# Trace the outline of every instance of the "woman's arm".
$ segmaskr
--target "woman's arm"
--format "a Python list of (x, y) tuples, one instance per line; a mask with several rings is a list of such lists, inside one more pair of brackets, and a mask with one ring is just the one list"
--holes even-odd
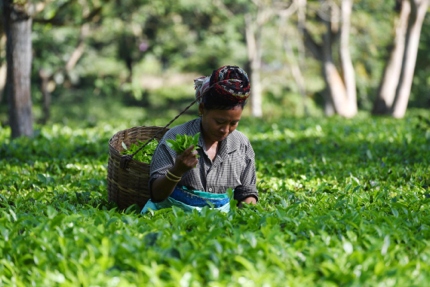
[(249, 197), (248, 197), (241, 201), (241, 203), (254, 204), (256, 204), (257, 201), (255, 197), (251, 196)]
[(176, 186), (180, 181), (182, 177), (186, 172), (190, 170), (196, 166), (198, 162), (197, 155), (197, 151), (193, 151), (194, 146), (192, 146), (187, 149), (181, 154), (177, 155), (174, 166), (166, 170), (166, 174), (155, 179), (150, 187), (152, 196), (151, 199), (155, 202), (163, 201), (172, 193)]
[(243, 206), (243, 203), (250, 204), (256, 204), (257, 202), (256, 198), (252, 196), (248, 197), (238, 203), (237, 205), (239, 208)]
[(248, 140), (248, 144), (244, 158), (245, 162), (245, 167), (241, 172), (241, 181), (242, 185), (236, 187), (234, 195), (235, 195), (235, 198), (239, 203), (240, 206), (242, 202), (255, 204), (258, 200), (258, 191), (256, 187), (256, 181), (255, 158), (255, 154), (252, 147)]

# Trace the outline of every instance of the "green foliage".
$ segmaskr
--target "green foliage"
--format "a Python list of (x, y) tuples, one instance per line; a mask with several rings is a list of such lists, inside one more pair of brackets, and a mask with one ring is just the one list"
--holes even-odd
[[(129, 147), (123, 142), (122, 141), (122, 146), (124, 150), (120, 154), (126, 155), (130, 155), (134, 154), (133, 159), (144, 163), (150, 163), (153, 155), (158, 144), (159, 143), (155, 140), (151, 140), (147, 145), (145, 141), (137, 141), (136, 143), (132, 143)], [(146, 144), (143, 148), (142, 146), (145, 144)]]
[[(52, 90), (52, 102), (64, 100), (82, 102), (83, 90), (90, 90), (93, 95), (116, 100), (135, 106), (157, 106), (161, 102), (158, 93), (165, 94), (162, 90), (154, 91), (141, 84), (147, 73), (162, 78), (168, 73), (196, 73), (200, 75), (209, 75), (215, 67), (226, 64), (235, 64), (243, 67), (249, 72), (244, 16), (248, 13), (255, 18), (258, 10), (255, 4), (240, 0), (224, 0), (202, 4), (198, 0), (175, 1), (153, 1), (141, 0), (113, 1), (49, 1), (35, 17), (32, 32), (34, 54), (32, 76), (33, 97), (36, 110), (41, 110), (41, 100), (39, 70), (43, 69), (51, 77), (49, 86)], [(276, 17), (267, 21), (261, 33), (261, 41), (263, 69), (261, 77), (264, 84), (264, 114), (272, 114), (272, 108), (280, 102), (266, 102), (273, 94), (290, 107), (291, 115), (302, 115), (305, 105), (313, 115), (318, 115), (322, 109), (318, 99), (323, 87), (320, 64), (305, 52), (297, 26), (295, 13), (282, 26)], [(351, 24), (350, 51), (356, 74), (358, 103), (360, 110), (370, 111), (394, 37), (394, 24), (398, 15), (394, 8), (395, 1), (378, 1), (364, 0), (354, 2)], [(411, 108), (428, 106), (429, 98), (426, 88), (430, 81), (428, 75), (429, 17), (424, 22), (410, 104)], [(322, 11), (324, 1), (308, 1), (306, 20), (309, 31), (319, 41), (324, 28), (317, 19)], [(290, 72), (292, 63), (300, 63), (308, 97), (305, 104), (300, 98), (296, 82)], [(64, 67), (80, 46), (84, 51), (72, 71), (66, 71)], [(286, 53), (285, 42), (290, 45), (293, 53)], [(171, 89), (173, 94), (176, 88), (166, 84), (163, 89)], [(6, 122), (6, 114), (2, 113), (0, 120)], [(333, 55), (335, 62), (339, 60), (337, 55)], [(7, 107), (0, 107), (1, 112)], [(86, 22), (85, 29), (81, 29)]]
[(192, 136), (184, 134), (177, 134), (175, 139), (170, 139), (166, 140), (167, 145), (172, 149), (178, 154), (182, 154), (185, 150), (191, 146), (194, 146), (193, 151), (198, 149), (198, 142), (200, 134), (201, 133), (197, 133), (193, 136)]
[(202, 213), (186, 213), (176, 208), (163, 210), (145, 215), (136, 214), (132, 209), (120, 212), (107, 199), (107, 182), (108, 139), (128, 122), (117, 121), (117, 125), (98, 124), (92, 127), (86, 123), (74, 128), (59, 124), (41, 128), (36, 138), (9, 140), (9, 128), (0, 129), (0, 285), (11, 286), (285, 286), (425, 286), (430, 278), (430, 231), (429, 154), (430, 137), (425, 110), (411, 111), (404, 120), (370, 117), (363, 113), (353, 120), (330, 118), (279, 118), (268, 121), (244, 117), (238, 128), (250, 138), (255, 151), (260, 199), (257, 205), (234, 208), (227, 214), (204, 208)]

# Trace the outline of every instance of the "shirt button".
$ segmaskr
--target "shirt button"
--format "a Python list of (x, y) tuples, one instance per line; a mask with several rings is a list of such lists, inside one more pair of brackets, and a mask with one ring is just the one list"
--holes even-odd
[(212, 188), (209, 188), (209, 191), (212, 191)]

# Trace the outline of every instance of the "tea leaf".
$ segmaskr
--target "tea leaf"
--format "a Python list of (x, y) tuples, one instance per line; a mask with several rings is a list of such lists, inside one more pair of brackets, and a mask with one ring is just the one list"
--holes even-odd
[(196, 150), (198, 147), (198, 142), (200, 134), (201, 133), (198, 133), (193, 136), (188, 135), (184, 134), (177, 134), (175, 140), (171, 139), (166, 140), (166, 144), (171, 148), (177, 153), (180, 154), (185, 151), (185, 150), (191, 146), (195, 146), (193, 150)]
[[(157, 140), (152, 140), (144, 147), (134, 155), (133, 159), (144, 163), (150, 163), (153, 155), (158, 144)], [(124, 148), (124, 149), (121, 153), (121, 154), (126, 155), (130, 155), (136, 152), (142, 145), (146, 143), (147, 142), (140, 141), (135, 142), (137, 143), (132, 143), (127, 149), (127, 147), (123, 141), (122, 144)]]
[[(320, 118), (242, 119), (241, 129), (251, 141), (255, 154), (259, 200), (257, 204), (238, 207), (232, 189), (225, 190), (230, 199), (230, 213), (224, 213), (205, 207), (200, 211), (187, 212), (176, 208), (168, 208), (141, 215), (135, 205), (121, 212), (108, 198), (108, 154), (106, 143), (116, 131), (115, 127), (72, 128), (62, 125), (43, 126), (38, 136), (32, 139), (18, 138), (11, 141), (9, 128), (0, 126), (0, 285), (14, 286), (135, 286), (137, 282), (145, 286), (320, 286), (427, 286), (430, 279), (430, 219), (429, 138), (422, 129), (413, 127), (414, 111), (407, 111), (412, 114), (403, 120), (360, 116), (354, 119)], [(199, 141), (197, 133), (193, 139), (176, 143), (181, 149)], [(121, 148), (133, 152), (143, 143)]]

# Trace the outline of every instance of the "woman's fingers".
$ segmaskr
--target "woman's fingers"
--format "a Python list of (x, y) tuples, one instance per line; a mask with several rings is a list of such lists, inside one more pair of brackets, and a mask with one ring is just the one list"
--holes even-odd
[(185, 149), (182, 153), (177, 156), (177, 163), (179, 163), (184, 168), (188, 170), (193, 168), (197, 166), (198, 162), (198, 156), (197, 158), (198, 153), (195, 149), (194, 151), (194, 146), (190, 146), (189, 148)]
[(183, 156), (187, 157), (191, 157), (197, 159), (198, 152), (196, 151), (198, 150), (194, 150), (194, 146), (191, 146), (185, 150), (182, 154)]
[(182, 154), (186, 155), (192, 153), (192, 152), (194, 148), (194, 147), (192, 144), (191, 146), (184, 150), (184, 152)]

